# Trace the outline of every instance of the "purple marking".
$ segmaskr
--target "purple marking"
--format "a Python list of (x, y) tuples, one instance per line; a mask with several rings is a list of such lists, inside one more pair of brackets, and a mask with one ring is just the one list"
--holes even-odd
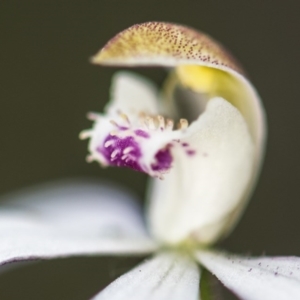
[(146, 131), (138, 129), (139, 130), (135, 130), (134, 133), (138, 136), (145, 138), (150, 138), (150, 136)]
[(122, 130), (122, 131), (130, 129), (128, 128), (130, 127), (122, 126), (118, 126), (118, 129)]
[[(97, 149), (106, 159), (109, 164), (113, 166), (124, 167), (128, 167), (138, 171), (144, 171), (141, 167), (138, 162), (139, 158), (142, 156), (140, 148), (138, 144), (133, 137), (129, 137), (121, 138), (114, 136), (109, 135), (104, 141), (103, 146), (98, 147)], [(123, 151), (130, 146), (132, 149), (128, 154), (124, 154)], [(107, 141), (113, 141), (114, 143), (107, 147), (104, 146)], [(119, 152), (113, 157), (110, 155), (116, 150)], [(127, 157), (124, 159), (124, 155)]]
[(151, 165), (151, 167), (153, 171), (164, 171), (170, 169), (172, 161), (173, 161), (172, 155), (171, 155), (169, 147), (167, 147), (163, 149), (158, 151), (155, 156), (156, 161), (155, 163)]
[(182, 143), (183, 148), (184, 147), (188, 147), (190, 145), (187, 143)]
[(187, 150), (186, 153), (190, 156), (196, 155), (194, 154), (196, 153), (195, 150)]

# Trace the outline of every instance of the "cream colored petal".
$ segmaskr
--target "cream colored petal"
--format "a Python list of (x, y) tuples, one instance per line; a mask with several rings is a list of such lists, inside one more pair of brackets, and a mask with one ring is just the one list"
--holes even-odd
[(33, 259), (86, 255), (115, 254), (113, 255), (144, 253), (152, 252), (156, 247), (155, 243), (151, 241), (146, 232), (138, 208), (129, 195), (108, 184), (102, 185), (86, 182), (73, 180), (73, 181), (57, 183), (48, 185), (7, 196), (7, 204), (0, 207), (0, 265), (13, 261)]
[[(166, 93), (167, 99), (165, 105), (170, 114), (174, 112), (174, 92), (179, 87), (193, 92), (192, 101), (186, 101), (186, 105), (190, 106), (190, 111), (199, 112), (203, 107), (203, 94), (207, 100), (216, 97), (222, 97), (238, 108), (245, 119), (254, 143), (255, 159), (253, 165), (252, 175), (236, 209), (223, 223), (222, 227), (225, 232), (229, 231), (239, 218), (249, 198), (257, 180), (263, 158), (266, 132), (265, 116), (263, 107), (258, 94), (253, 86), (247, 78), (241, 67), (224, 47), (207, 35), (190, 28), (181, 25), (159, 22), (149, 22), (135, 25), (121, 32), (108, 42), (101, 51), (95, 55), (92, 61), (96, 64), (126, 66), (165, 66), (175, 68), (166, 82)], [(220, 231), (220, 223), (216, 226), (211, 226), (206, 230), (213, 231)], [(186, 99), (190, 98), (191, 94), (187, 92)], [(178, 110), (179, 117), (190, 117), (181, 115)]]
[(196, 255), (200, 263), (206, 267), (210, 271), (229, 289), (242, 299), (249, 300), (264, 300), (268, 299), (277, 300), (296, 300), (300, 299), (300, 258), (296, 257), (259, 257), (255, 258), (232, 255), (225, 253), (210, 251), (198, 251)]
[(115, 74), (112, 80), (111, 95), (111, 100), (106, 107), (106, 111), (109, 113), (113, 113), (117, 111), (120, 111), (127, 114), (137, 115), (143, 112), (147, 114), (154, 115), (158, 113), (158, 93), (157, 89), (154, 84), (145, 78), (141, 76), (131, 72), (125, 71), (120, 71)]
[(172, 243), (177, 243), (190, 238), (204, 244), (215, 242), (224, 231), (223, 222), (236, 209), (252, 175), (254, 156), (253, 144), (246, 123), (239, 111), (224, 99), (220, 98), (214, 98), (208, 103), (206, 111), (186, 130), (186, 137), (181, 140), (182, 147), (174, 148), (174, 167), (164, 180), (154, 180), (149, 210), (149, 222), (153, 235), (160, 240)]
[(179, 254), (169, 253), (163, 253), (152, 258), (138, 266), (128, 273), (122, 276), (109, 285), (109, 286), (93, 298), (93, 300), (171, 300), (198, 300), (199, 288), (199, 270), (195, 262), (188, 257)]

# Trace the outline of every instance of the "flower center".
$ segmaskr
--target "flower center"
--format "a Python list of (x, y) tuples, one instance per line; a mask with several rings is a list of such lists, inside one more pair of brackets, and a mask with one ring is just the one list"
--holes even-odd
[(173, 130), (174, 122), (161, 116), (151, 116), (143, 114), (129, 117), (119, 111), (116, 114), (102, 115), (91, 113), (87, 117), (95, 122), (92, 130), (83, 131), (80, 136), (82, 139), (86, 138), (90, 138), (90, 144), (89, 146), (90, 154), (87, 159), (89, 162), (95, 160), (104, 166), (108, 166), (128, 167), (137, 171), (144, 172), (154, 177), (163, 178), (163, 175), (169, 171), (173, 162), (172, 149), (180, 145), (188, 155), (194, 150), (189, 149), (187, 144), (179, 142), (189, 123), (184, 119), (180, 120), (177, 130)]

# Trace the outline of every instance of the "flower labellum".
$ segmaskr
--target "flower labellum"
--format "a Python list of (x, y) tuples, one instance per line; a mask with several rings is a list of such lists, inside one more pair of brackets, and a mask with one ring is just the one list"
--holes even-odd
[[(172, 152), (172, 148), (178, 147), (188, 156), (193, 156), (194, 152), (187, 143), (180, 142), (180, 139), (185, 136), (188, 123), (186, 119), (181, 119), (178, 124), (177, 129), (173, 131), (174, 121), (157, 114), (158, 110), (157, 105), (157, 95), (155, 88), (145, 82), (135, 75), (128, 72), (119, 72), (113, 79), (112, 103), (110, 103), (103, 115), (91, 113), (87, 116), (95, 122), (94, 129), (81, 132), (81, 138), (91, 138), (89, 149), (91, 154), (87, 157), (88, 161), (96, 160), (103, 166), (108, 166), (128, 167), (138, 171), (144, 172), (154, 177), (160, 178), (171, 169), (173, 161)], [(135, 91), (133, 95), (127, 94), (128, 90)], [(142, 102), (139, 106), (135, 105), (138, 100)]]

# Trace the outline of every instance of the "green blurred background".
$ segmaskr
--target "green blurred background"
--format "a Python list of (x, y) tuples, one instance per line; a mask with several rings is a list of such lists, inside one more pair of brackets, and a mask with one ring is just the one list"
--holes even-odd
[[(244, 216), (233, 234), (221, 244), (222, 248), (239, 253), (278, 255), (300, 255), (299, 222), (300, 201), (299, 166), (300, 147), (299, 142), (299, 47), (300, 1), (258, 0), (249, 1), (233, 0), (159, 0), (144, 1), (140, 0), (31, 1), (0, 0), (0, 27), (1, 45), (0, 49), (1, 73), (0, 89), (1, 105), (0, 113), (1, 147), (0, 194), (50, 180), (68, 177), (85, 176), (111, 179), (133, 189), (142, 200), (146, 176), (129, 170), (113, 169), (103, 170), (95, 163), (89, 165), (85, 161), (87, 143), (78, 140), (78, 133), (91, 125), (84, 117), (87, 111), (100, 111), (107, 100), (110, 78), (115, 70), (90, 65), (87, 59), (103, 46), (106, 41), (118, 32), (135, 23), (155, 20), (182, 23), (205, 31), (226, 45), (243, 64), (262, 97), (268, 114), (269, 130), (267, 154), (261, 178), (252, 200)], [(102, 258), (77, 258), (41, 262), (7, 271), (0, 276), (0, 299), (57, 299), (86, 299), (136, 263), (140, 259)], [(166, 74), (162, 69), (143, 69), (138, 71), (149, 76), (160, 86)]]

